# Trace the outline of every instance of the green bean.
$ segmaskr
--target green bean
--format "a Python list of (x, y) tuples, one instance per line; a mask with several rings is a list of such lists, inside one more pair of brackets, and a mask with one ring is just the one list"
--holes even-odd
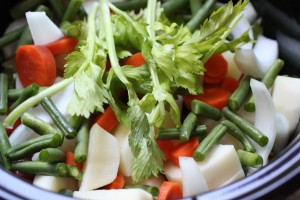
[(30, 10), (34, 10), (37, 6), (42, 4), (47, 0), (21, 0), (23, 1), (18, 1), (18, 3), (14, 4), (14, 5), (9, 11), (11, 16), (15, 19), (22, 17), (24, 17), (26, 12)]
[(62, 1), (60, 0), (49, 0), (49, 2), (54, 12), (58, 19), (62, 19), (64, 12), (65, 12), (65, 8)]
[(223, 120), (225, 121), (220, 122), (228, 128), (228, 132), (242, 143), (245, 151), (251, 152), (255, 152), (256, 150), (248, 139), (245, 135), (235, 124), (228, 120)]
[(147, 0), (133, 0), (129, 1), (115, 2), (113, 4), (118, 8), (121, 10), (125, 11), (138, 10), (146, 7), (147, 5)]
[(66, 196), (73, 197), (73, 193), (74, 191), (69, 189), (63, 188), (64, 189), (60, 189), (58, 192), (58, 193)]
[(10, 161), (6, 158), (5, 153), (6, 155), (7, 150), (11, 148), (11, 145), (9, 141), (8, 136), (5, 129), (3, 125), (3, 123), (0, 119), (0, 154), (2, 166), (7, 170), (10, 170), (11, 166), (11, 165)]
[[(176, 140), (180, 139), (180, 133), (181, 129), (179, 128), (159, 128), (158, 133), (156, 139), (161, 140)], [(206, 125), (196, 125), (192, 131), (190, 137), (198, 137), (206, 135), (206, 131), (207, 131)]]
[(38, 161), (26, 161), (22, 162), (12, 163), (12, 169), (19, 171), (23, 173), (26, 173), (38, 175), (46, 175), (63, 177), (67, 177), (69, 172), (68, 167), (66, 164), (62, 163), (50, 163)]
[(190, 137), (191, 133), (194, 128), (197, 121), (197, 115), (192, 112), (190, 112), (184, 120), (184, 121), (181, 128), (180, 135), (180, 140), (186, 142), (184, 141), (188, 141)]
[(22, 92), (18, 99), (10, 106), (10, 111), (14, 110), (16, 107), (29, 98), (35, 95), (39, 92), (39, 86), (37, 84), (33, 83), (29, 85), (22, 91)]
[(68, 122), (70, 125), (71, 126), (77, 131), (79, 130), (79, 129), (83, 123), (85, 119), (83, 116), (73, 115), (72, 115), (69, 120)]
[(224, 116), (236, 125), (246, 134), (253, 140), (258, 144), (263, 147), (264, 146), (268, 143), (268, 137), (266, 136), (258, 129), (252, 124), (248, 121), (237, 114), (229, 110), (228, 107), (226, 107), (222, 109), (222, 112)]
[(201, 9), (201, 8), (203, 5), (204, 0), (189, 0), (190, 4), (190, 5), (192, 16), (195, 16), (198, 10)]
[[(283, 67), (284, 65), (284, 61), (280, 59), (277, 59), (268, 70), (264, 76), (261, 82), (264, 83), (267, 88), (270, 88), (273, 84), (277, 76)], [(249, 112), (254, 112), (255, 110), (255, 104), (253, 95), (251, 95), (251, 96), (247, 102), (244, 107), (245, 110)]]
[(2, 115), (7, 114), (8, 106), (8, 76), (6, 74), (2, 73), (0, 73), (0, 115)]
[(200, 29), (200, 26), (209, 15), (214, 7), (217, 1), (215, 0), (206, 0), (203, 5), (186, 25), (189, 29), (192, 33), (193, 32), (198, 29)]
[(23, 159), (36, 153), (46, 148), (54, 148), (60, 146), (61, 142), (61, 139), (59, 134), (55, 134), (53, 138), (51, 139), (44, 140), (30, 145), (24, 148), (17, 151), (9, 152), (6, 153), (6, 157), (11, 161), (15, 161), (18, 160)]
[(78, 12), (81, 6), (84, 1), (85, 0), (70, 0), (70, 1), (66, 10), (63, 16), (62, 21), (69, 21), (71, 22), (75, 20), (73, 19), (75, 19)]
[(19, 99), (19, 97), (21, 94), (23, 90), (24, 89), (9, 89), (8, 92), (8, 100), (13, 101), (15, 101), (18, 97)]
[(89, 124), (87, 120), (83, 123), (83, 124), (78, 132), (76, 139), (76, 144), (74, 154), (74, 160), (79, 163), (84, 163), (82, 162), (86, 161), (88, 151), (89, 133)]
[(78, 167), (71, 165), (67, 165), (68, 167), (68, 172), (69, 170), (68, 176), (76, 179), (80, 181), (82, 180), (83, 173)]
[(67, 35), (72, 38), (78, 38), (80, 36), (81, 32), (80, 27), (79, 27), (75, 24), (71, 23), (67, 21), (65, 21), (61, 23), (60, 27), (64, 33), (66, 35)]
[(25, 112), (21, 118), (21, 123), (28, 127), (38, 134), (41, 135), (52, 134), (59, 133), (59, 130), (58, 130), (54, 127), (49, 124), (43, 120), (27, 112)]
[(42, 149), (39, 154), (39, 160), (43, 162), (57, 162), (61, 161), (64, 162), (66, 158), (66, 153), (62, 150), (58, 148), (45, 148), (47, 149)]
[(128, 185), (123, 188), (126, 189), (130, 189), (135, 188), (142, 189), (150, 193), (152, 196), (157, 197), (159, 193), (159, 188), (158, 188), (154, 186), (145, 185), (139, 184), (136, 184), (132, 185)]
[(188, 5), (189, 1), (190, 0), (169, 0), (165, 2), (160, 6), (163, 8), (164, 12), (166, 15), (167, 16), (173, 15), (175, 13), (183, 7), (187, 5)]
[(46, 97), (42, 100), (41, 104), (42, 106), (45, 110), (50, 116), (56, 125), (63, 134), (67, 139), (72, 139), (76, 137), (77, 133), (74, 128), (70, 126), (70, 125), (66, 119), (57, 108), (50, 97)]
[(34, 143), (39, 143), (46, 140), (52, 140), (52, 139), (56, 140), (60, 140), (60, 145), (62, 144), (63, 140), (63, 136), (60, 134), (46, 134), (48, 135), (43, 135), (26, 141), (22, 143), (16, 145), (10, 148), (7, 152), (7, 153), (11, 153), (22, 150), (23, 149), (27, 147), (36, 144)]
[(222, 118), (222, 114), (220, 110), (208, 104), (198, 100), (194, 99), (191, 103), (191, 108), (192, 112), (199, 116), (204, 116), (212, 119), (218, 121)]
[(249, 76), (247, 76), (241, 80), (237, 89), (233, 92), (229, 98), (228, 102), (228, 106), (230, 110), (235, 111), (235, 112), (239, 110), (241, 105), (242, 105), (246, 98), (249, 94), (251, 92), (250, 87), (250, 81), (251, 77)]
[(205, 159), (206, 156), (209, 152), (220, 140), (225, 134), (227, 131), (227, 127), (221, 124), (216, 125), (211, 131), (202, 141), (194, 152), (193, 154), (193, 158), (197, 161), (201, 161)]
[(4, 47), (4, 46), (9, 44), (17, 40), (21, 35), (25, 27), (26, 26), (21, 26), (23, 27), (20, 27), (10, 32), (3, 35), (0, 39), (0, 48)]
[(263, 159), (259, 154), (246, 151), (238, 149), (237, 152), (239, 158), (242, 165), (250, 167), (257, 168), (263, 165)]

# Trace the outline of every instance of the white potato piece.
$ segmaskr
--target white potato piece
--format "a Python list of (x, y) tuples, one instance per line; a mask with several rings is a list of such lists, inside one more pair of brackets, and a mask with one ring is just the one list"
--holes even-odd
[[(231, 33), (234, 39), (235, 39), (241, 36), (244, 32), (249, 30), (249, 32), (248, 33), (250, 38), (253, 39), (253, 33), (250, 22), (244, 17), (239, 20), (239, 21), (232, 30)], [(240, 47), (243, 49), (252, 49), (253, 45), (250, 41), (249, 43), (245, 44), (242, 46)]]
[(275, 106), (276, 111), (285, 115), (286, 116), (289, 123), (289, 132), (291, 135), (295, 129), (299, 120), (300, 116), (300, 92), (299, 88), (300, 84), (300, 79), (292, 77), (284, 76), (279, 75), (275, 80), (273, 88), (273, 91), (272, 95)]
[(128, 137), (131, 131), (129, 126), (126, 126), (119, 124), (116, 128), (113, 135), (114, 135), (118, 142), (119, 149), (120, 153), (120, 161), (119, 170), (122, 175), (127, 176), (131, 176), (132, 172), (131, 171), (131, 167), (133, 163), (134, 159), (134, 158), (133, 154), (129, 145)]
[(287, 118), (284, 114), (280, 113), (276, 113), (276, 125), (275, 123), (276, 129), (276, 136), (274, 145), (273, 149), (274, 153), (278, 153), (282, 150), (283, 150), (286, 145), (287, 145), (289, 137), (289, 123)]
[[(239, 173), (242, 169), (242, 167), (235, 149), (233, 145), (225, 145), (217, 144), (209, 153), (206, 158), (202, 161), (197, 163), (205, 178), (207, 182), (209, 190), (217, 188), (225, 184), (231, 183), (244, 177), (245, 177), (244, 173)], [(238, 176), (234, 175), (238, 174)]]
[(39, 136), (38, 134), (33, 131), (29, 128), (22, 124), (20, 124), (12, 133), (9, 137), (9, 139), (11, 146), (14, 146), (24, 142), (28, 140)]
[(254, 22), (254, 21), (258, 16), (258, 15), (252, 3), (250, 1), (246, 6), (243, 12), (243, 17), (247, 19), (250, 23), (250, 24)]
[(229, 51), (226, 51), (222, 53), (223, 56), (227, 62), (228, 66), (228, 68), (227, 72), (226, 77), (231, 77), (237, 80), (239, 80), (242, 74), (242, 73), (238, 67), (234, 60), (234, 53), (233, 53)]
[(174, 182), (176, 182), (182, 184), (182, 176), (180, 168), (173, 164), (171, 160), (167, 160), (165, 163), (164, 168), (165, 175), (167, 179), (168, 180)]
[(154, 199), (151, 194), (141, 189), (120, 189), (116, 190), (103, 190), (83, 191), (74, 191), (73, 196), (74, 198), (88, 200), (116, 200), (120, 199), (125, 200), (152, 200)]
[(99, 188), (112, 182), (116, 178), (118, 171), (120, 160), (120, 154), (117, 139), (112, 135), (106, 131), (97, 124), (95, 123), (92, 127), (90, 131), (89, 139), (88, 154), (87, 159), (83, 167), (83, 177), (80, 186), (79, 191), (87, 191)]
[(202, 172), (199, 168), (196, 162), (193, 158), (194, 157), (179, 157), (179, 163), (182, 176), (182, 190), (183, 196), (184, 198), (194, 196), (202, 193), (208, 191), (208, 188), (207, 183)]
[(279, 52), (278, 43), (276, 40), (272, 39), (262, 35), (259, 35), (256, 42), (255, 47), (254, 45), (253, 50), (257, 58), (258, 62), (261, 67), (263, 74), (265, 74), (270, 67), (276, 60), (278, 57)]
[(241, 142), (233, 136), (230, 134), (228, 133), (224, 135), (219, 142), (219, 144), (228, 145), (233, 145), (237, 151), (238, 148), (239, 149), (243, 149), (243, 146)]
[(42, 188), (49, 191), (57, 192), (61, 189), (67, 189), (74, 190), (78, 190), (78, 182), (76, 179), (65, 177), (46, 176), (44, 175), (37, 175), (34, 177), (33, 184), (37, 187)]

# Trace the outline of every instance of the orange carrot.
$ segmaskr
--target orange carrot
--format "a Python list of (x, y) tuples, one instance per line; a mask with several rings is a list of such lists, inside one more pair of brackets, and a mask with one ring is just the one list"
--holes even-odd
[(227, 102), (231, 94), (230, 92), (224, 89), (219, 87), (214, 87), (216, 88), (204, 88), (204, 92), (203, 94), (195, 95), (187, 95), (183, 96), (183, 99), (186, 106), (190, 111), (191, 107), (191, 103), (193, 99), (197, 99), (206, 103), (216, 108), (221, 110), (223, 107), (227, 105)]
[(165, 159), (167, 160), (171, 158), (171, 151), (173, 147), (173, 141), (171, 140), (156, 140), (157, 143), (160, 148), (164, 153), (165, 155)]
[(69, 37), (64, 37), (56, 41), (50, 43), (46, 45), (45, 45), (52, 53), (55, 56), (59, 54), (69, 53), (73, 51), (74, 51), (75, 48), (78, 42), (78, 39), (74, 39)]
[(66, 153), (66, 158), (65, 162), (66, 164), (75, 166), (81, 169), (82, 169), (83, 165), (83, 163), (79, 163), (74, 160), (74, 153), (69, 151), (67, 152)]
[(125, 185), (125, 179), (123, 175), (118, 173), (115, 179), (109, 184), (103, 187), (106, 189), (122, 189)]
[(179, 157), (182, 156), (192, 157), (194, 151), (195, 151), (199, 144), (199, 140), (197, 138), (193, 138), (186, 142), (180, 142), (173, 147), (171, 154), (171, 158), (173, 163), (177, 166), (179, 166)]
[(49, 86), (53, 84), (55, 80), (56, 76), (56, 69), (55, 60), (53, 55), (49, 49), (43, 46), (33, 45), (23, 45), (18, 48), (16, 55), (16, 67), (19, 78), (23, 86), (26, 87), (32, 83), (36, 83), (40, 86)]
[(157, 200), (173, 200), (183, 198), (181, 185), (179, 183), (175, 182), (168, 181), (164, 181), (161, 186), (159, 192), (159, 196), (158, 194)]
[(96, 123), (100, 126), (105, 130), (110, 133), (112, 132), (114, 128), (118, 125), (118, 120), (115, 114), (109, 105), (105, 111), (105, 112), (100, 115), (96, 120)]
[(206, 71), (204, 75), (204, 80), (203, 78), (204, 83), (217, 83), (221, 81), (225, 76), (227, 72), (228, 66), (228, 64), (224, 57), (223, 58), (222, 54), (217, 54), (213, 56), (204, 64)]
[(138, 67), (144, 64), (146, 64), (146, 62), (143, 57), (141, 52), (137, 52), (139, 53), (136, 53), (131, 56), (125, 61), (125, 65), (131, 65), (135, 67)]
[(226, 77), (221, 81), (220, 86), (220, 88), (222, 88), (232, 93), (233, 92), (234, 92), (236, 88), (237, 88), (239, 83), (238, 82), (237, 80), (231, 77)]

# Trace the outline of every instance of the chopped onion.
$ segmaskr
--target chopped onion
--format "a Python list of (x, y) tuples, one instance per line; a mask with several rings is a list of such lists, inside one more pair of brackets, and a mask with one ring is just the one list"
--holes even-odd
[(257, 59), (257, 57), (253, 49), (240, 49), (235, 51), (234, 60), (235, 61), (238, 67), (245, 75), (249, 75), (256, 78), (262, 78), (264, 74), (264, 72), (261, 67)]
[(267, 136), (269, 140), (268, 144), (264, 147), (259, 146), (258, 144), (254, 143), (257, 153), (261, 155), (263, 159), (263, 165), (266, 165), (268, 161), (268, 157), (274, 145), (275, 140), (276, 136), (276, 130), (275, 126), (276, 118), (276, 112), (274, 103), (270, 93), (266, 87), (263, 83), (254, 79), (251, 79), (250, 84), (252, 91), (254, 97), (256, 110), (255, 115), (255, 126), (260, 130)]
[(278, 57), (279, 52), (278, 43), (277, 41), (266, 37), (262, 35), (259, 35), (257, 39), (256, 43), (253, 49), (254, 52), (257, 58), (258, 62), (261, 67), (263, 74), (265, 74), (271, 65), (275, 62)]
[(289, 137), (289, 123), (287, 118), (284, 114), (280, 113), (277, 113), (276, 116), (276, 135), (275, 142), (273, 150), (276, 154), (283, 150), (286, 145), (287, 145)]
[(44, 45), (55, 41), (63, 37), (64, 36), (62, 32), (58, 26), (53, 22), (51, 20), (46, 14), (45, 12), (39, 12), (35, 11), (37, 12), (26, 12), (26, 17), (28, 25), (32, 35), (33, 40), (35, 45)]
[(209, 191), (208, 190), (208, 186), (204, 177), (200, 169), (195, 161), (192, 157), (179, 157), (179, 163), (182, 175), (182, 183), (183, 197), (187, 197), (194, 196), (203, 192)]

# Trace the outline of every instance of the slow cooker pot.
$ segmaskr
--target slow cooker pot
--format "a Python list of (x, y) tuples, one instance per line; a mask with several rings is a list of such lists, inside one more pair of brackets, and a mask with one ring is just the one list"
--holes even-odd
[[(224, 187), (190, 198), (185, 198), (186, 200), (191, 199), (259, 199), (286, 199), (293, 200), (300, 199), (300, 124), (291, 139), (288, 146), (281, 153), (271, 160), (269, 164), (259, 170), (248, 177)], [(296, 0), (277, 0), (273, 1), (259, 0), (253, 0), (252, 2), (258, 13), (262, 18), (262, 23), (264, 27), (264, 34), (269, 37), (277, 40), (279, 44), (280, 57), (285, 61), (285, 65), (284, 69), (281, 73), (286, 73), (294, 76), (300, 76), (300, 26), (299, 22), (300, 16), (298, 13)], [(38, 188), (6, 171), (0, 168), (0, 199), (41, 199), (45, 200), (49, 199), (62, 200), (72, 199), (72, 198), (48, 191)], [(2, 2), (0, 15), (1, 17), (0, 30), (1, 36), (10, 19), (9, 14), (9, 8), (14, 5), (15, 1), (10, 0), (5, 2), (5, 7)]]

